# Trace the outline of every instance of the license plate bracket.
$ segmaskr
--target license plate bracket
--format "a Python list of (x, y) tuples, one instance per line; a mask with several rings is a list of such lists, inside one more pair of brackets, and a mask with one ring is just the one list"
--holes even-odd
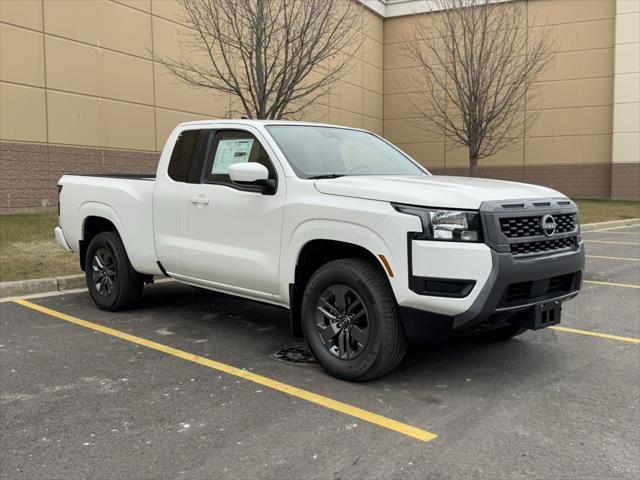
[(523, 311), (518, 314), (514, 315), (514, 322), (523, 327), (533, 330), (539, 330), (554, 325), (559, 324), (561, 320), (562, 305), (561, 301), (550, 301), (538, 303)]

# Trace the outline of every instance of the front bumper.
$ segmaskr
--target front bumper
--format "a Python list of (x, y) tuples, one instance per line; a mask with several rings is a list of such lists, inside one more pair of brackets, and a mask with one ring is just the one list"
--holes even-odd
[[(490, 328), (507, 323), (516, 323), (531, 328), (538, 328), (548, 323), (540, 320), (540, 312), (554, 311), (548, 315), (559, 322), (561, 303), (577, 295), (581, 287), (585, 259), (584, 246), (581, 240), (577, 208), (568, 198), (559, 198), (514, 200), (507, 202), (483, 202), (479, 210), (482, 218), (484, 243), (417, 241), (409, 233), (408, 252), (408, 288), (402, 291), (398, 301), (405, 328), (411, 336), (414, 325), (420, 329), (471, 330)], [(555, 230), (549, 234), (542, 230), (545, 217), (551, 217)]]
[(461, 331), (478, 329), (495, 324), (507, 323), (510, 318), (520, 318), (529, 311), (540, 305), (556, 304), (571, 299), (579, 293), (585, 261), (584, 244), (580, 243), (577, 250), (527, 259), (516, 259), (509, 253), (501, 253), (491, 250), (491, 272), (467, 310), (458, 315), (445, 315), (414, 308), (400, 306), (400, 311), (405, 329), (409, 336), (421, 336), (425, 330), (456, 330)]
[(577, 251), (573, 251), (529, 259), (515, 259), (511, 254), (492, 251), (492, 274), (470, 308), (465, 313), (453, 317), (452, 329), (465, 329), (473, 327), (497, 315), (505, 317), (536, 305), (554, 300), (565, 301), (577, 295), (581, 287), (585, 259), (584, 244), (580, 243)]

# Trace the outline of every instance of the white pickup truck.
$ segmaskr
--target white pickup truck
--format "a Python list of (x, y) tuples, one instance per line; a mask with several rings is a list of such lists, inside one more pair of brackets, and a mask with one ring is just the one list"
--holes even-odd
[(576, 205), (561, 193), (545, 187), (475, 178), (435, 176), (389, 142), (367, 131), (337, 126), (283, 121), (219, 120), (182, 123), (171, 133), (161, 155), (156, 176), (66, 175), (59, 180), (60, 226), (55, 229), (56, 240), (65, 249), (78, 252), (91, 297), (102, 310), (118, 310), (132, 306), (147, 283), (160, 274), (187, 284), (289, 308), (293, 334), (303, 333), (320, 364), (335, 377), (362, 381), (380, 376), (395, 368), (405, 353), (408, 337), (440, 332), (477, 333), (495, 339), (507, 339), (529, 329), (539, 329), (560, 322), (561, 303), (579, 294), (585, 260)]

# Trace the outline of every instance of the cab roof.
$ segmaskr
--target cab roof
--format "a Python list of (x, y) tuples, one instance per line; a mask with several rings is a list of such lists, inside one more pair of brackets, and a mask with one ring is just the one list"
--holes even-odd
[(187, 126), (206, 125), (227, 124), (250, 125), (260, 127), (271, 125), (314, 126), (342, 128), (356, 130), (362, 130), (360, 129), (341, 125), (329, 124), (325, 123), (307, 122), (288, 120), (273, 120), (263, 119), (259, 120), (253, 119), (211, 119), (207, 120), (201, 120), (181, 123), (177, 126), (183, 127)]

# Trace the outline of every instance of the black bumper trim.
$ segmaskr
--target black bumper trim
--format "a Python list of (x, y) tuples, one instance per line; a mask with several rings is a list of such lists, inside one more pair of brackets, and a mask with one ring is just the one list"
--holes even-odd
[(515, 258), (510, 254), (498, 253), (492, 249), (492, 272), (489, 279), (472, 305), (467, 311), (460, 315), (455, 316), (452, 326), (455, 330), (469, 328), (487, 319), (495, 313), (505, 313), (505, 310), (498, 310), (506, 288), (511, 284), (526, 281), (532, 281), (575, 273), (578, 284), (573, 287), (569, 293), (561, 294), (547, 298), (533, 298), (519, 305), (509, 305), (508, 311), (512, 312), (524, 309), (542, 301), (548, 301), (562, 299), (566, 300), (576, 295), (581, 287), (581, 279), (585, 261), (584, 245), (580, 243), (577, 251), (528, 259), (521, 259)]
[[(495, 309), (495, 313), (511, 312), (531, 307), (537, 304), (541, 303), (541, 301), (532, 301), (532, 302), (520, 305), (505, 307), (499, 307)], [(576, 296), (579, 292), (579, 290), (576, 290), (567, 294), (556, 297), (551, 297), (551, 299), (545, 301), (566, 301)]]
[[(410, 338), (420, 338), (435, 332), (463, 331), (479, 327), (484, 323), (505, 322), (509, 318), (517, 319), (526, 314), (526, 310), (534, 308), (536, 305), (563, 302), (575, 297), (579, 293), (585, 261), (584, 247), (581, 242), (577, 251), (528, 259), (513, 258), (511, 254), (492, 251), (492, 272), (478, 296), (469, 309), (460, 315), (449, 316), (407, 307), (400, 307), (399, 310), (405, 331)], [(526, 281), (534, 281), (550, 278), (566, 274), (575, 274), (576, 285), (567, 293), (560, 293), (555, 296), (535, 297), (516, 305), (501, 306), (505, 291), (510, 284)]]
[(409, 289), (415, 293), (422, 295), (441, 297), (458, 298), (463, 298), (469, 295), (476, 283), (476, 280), (452, 279), (448, 278), (430, 277), (410, 276), (409, 281)]

